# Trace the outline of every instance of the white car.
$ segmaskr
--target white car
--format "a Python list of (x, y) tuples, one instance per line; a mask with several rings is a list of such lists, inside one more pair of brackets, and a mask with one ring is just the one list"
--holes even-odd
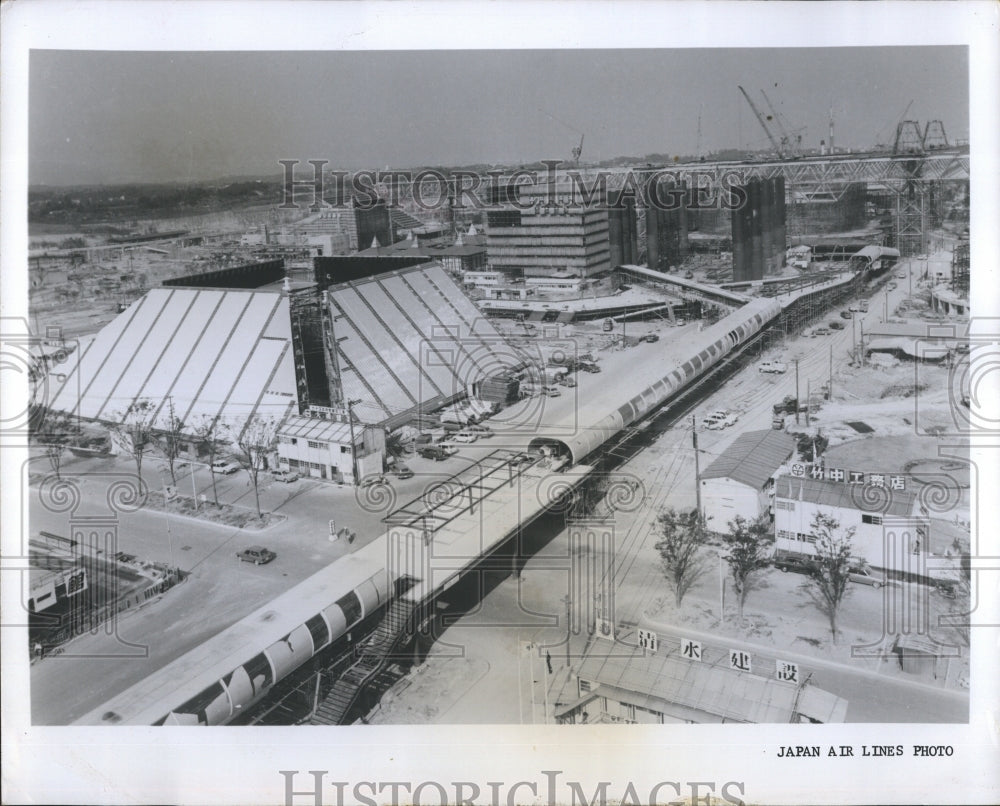
[(463, 430), (454, 434), (452, 438), (456, 443), (474, 443), (477, 439), (477, 435), (469, 430)]
[(212, 463), (211, 467), (212, 473), (227, 475), (235, 473), (240, 469), (239, 465), (228, 460), (224, 459), (217, 459)]
[(785, 363), (778, 361), (765, 361), (758, 365), (759, 372), (764, 373), (785, 373), (787, 370), (787, 366)]
[[(714, 413), (705, 419), (703, 424), (706, 429), (713, 430), (720, 430), (733, 425), (738, 421), (738, 416), (728, 412), (723, 413)], [(719, 414), (719, 416), (714, 416), (715, 414)]]

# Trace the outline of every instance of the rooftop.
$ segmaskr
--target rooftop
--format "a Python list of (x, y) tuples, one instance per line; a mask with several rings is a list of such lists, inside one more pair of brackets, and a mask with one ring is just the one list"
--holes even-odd
[(714, 478), (728, 478), (741, 482), (758, 490), (764, 487), (775, 471), (791, 457), (796, 447), (796, 441), (790, 434), (773, 430), (743, 432), (701, 475), (701, 479)]
[(905, 518), (913, 516), (917, 499), (916, 494), (902, 490), (890, 490), (885, 486), (883, 494), (877, 494), (871, 484), (852, 484), (823, 479), (801, 478), (784, 475), (777, 479), (775, 489), (775, 499), (797, 500), (834, 508), (859, 510), (897, 517)]

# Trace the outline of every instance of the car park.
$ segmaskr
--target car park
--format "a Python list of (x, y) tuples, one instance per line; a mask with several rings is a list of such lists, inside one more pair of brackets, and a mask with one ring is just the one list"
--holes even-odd
[(285, 483), (291, 483), (296, 481), (300, 478), (298, 474), (288, 470), (280, 469), (282, 470), (276, 470), (272, 472), (272, 477), (275, 481), (279, 481)]
[(211, 468), (213, 472), (217, 474), (228, 475), (236, 472), (240, 469), (239, 465), (226, 459), (217, 459), (212, 463)]
[(258, 545), (254, 545), (236, 553), (237, 558), (242, 562), (251, 562), (256, 565), (266, 564), (276, 559), (276, 553), (264, 547)]
[(778, 361), (765, 361), (758, 365), (758, 371), (762, 373), (785, 373), (787, 370), (787, 366), (785, 363)]

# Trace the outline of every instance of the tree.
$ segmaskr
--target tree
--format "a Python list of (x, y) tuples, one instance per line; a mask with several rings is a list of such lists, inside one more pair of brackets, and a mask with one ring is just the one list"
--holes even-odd
[(223, 428), (223, 424), (217, 416), (209, 415), (201, 415), (190, 428), (192, 434), (208, 449), (208, 460), (213, 490), (214, 503), (218, 507), (218, 497), (214, 464), (218, 448), (217, 440)]
[(140, 481), (143, 455), (153, 438), (153, 430), (152, 419), (155, 413), (155, 406), (149, 399), (135, 399), (120, 417), (120, 422), (112, 428), (119, 434), (134, 459)]
[(770, 565), (770, 555), (774, 537), (767, 518), (763, 516), (750, 520), (738, 515), (728, 523), (729, 531), (722, 536), (728, 552), (724, 557), (729, 567), (737, 599), (739, 619), (743, 623), (745, 598), (752, 587), (758, 572)]
[(660, 532), (661, 536), (655, 547), (660, 554), (668, 582), (675, 593), (676, 606), (680, 607), (683, 597), (705, 571), (705, 562), (698, 550), (707, 538), (706, 519), (695, 509), (681, 513), (670, 507), (661, 512), (657, 518), (656, 525)]
[(79, 429), (74, 419), (63, 412), (56, 412), (40, 406), (30, 421), (32, 432), (32, 436), (36, 443), (41, 446), (57, 479), (60, 478), (61, 463), (67, 446), (74, 443), (79, 434)]
[(842, 531), (839, 522), (835, 518), (818, 511), (814, 516), (810, 526), (810, 534), (815, 540), (815, 552), (816, 572), (810, 576), (808, 584), (810, 594), (819, 609), (828, 619), (834, 644), (837, 639), (837, 617), (840, 605), (848, 592), (849, 575), (852, 559), (852, 539), (855, 531), (854, 527)]
[(267, 456), (276, 443), (280, 420), (273, 417), (264, 417), (258, 414), (253, 414), (235, 440), (239, 450), (237, 457), (240, 464), (247, 473), (254, 490), (258, 518), (262, 518), (259, 497), (259, 473), (267, 466)]
[(175, 463), (183, 446), (182, 433), (185, 424), (176, 414), (172, 398), (167, 396), (167, 416), (160, 429), (163, 435), (162, 441), (158, 444), (167, 461), (173, 485), (177, 484), (175, 469)]

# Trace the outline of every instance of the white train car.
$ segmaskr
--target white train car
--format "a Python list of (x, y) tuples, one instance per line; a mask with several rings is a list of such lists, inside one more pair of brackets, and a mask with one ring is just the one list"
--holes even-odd
[(688, 357), (653, 384), (638, 390), (622, 388), (622, 402), (594, 423), (577, 429), (571, 437), (540, 434), (531, 441), (529, 447), (555, 446), (569, 455), (573, 464), (577, 464), (623, 429), (663, 403), (757, 334), (781, 313), (782, 307), (775, 299), (758, 299), (748, 303), (697, 335), (691, 342)]
[(394, 585), (387, 571), (385, 535), (317, 573), (212, 638), (146, 677), (74, 723), (80, 725), (224, 725), (260, 700), (272, 687), (386, 603)]

